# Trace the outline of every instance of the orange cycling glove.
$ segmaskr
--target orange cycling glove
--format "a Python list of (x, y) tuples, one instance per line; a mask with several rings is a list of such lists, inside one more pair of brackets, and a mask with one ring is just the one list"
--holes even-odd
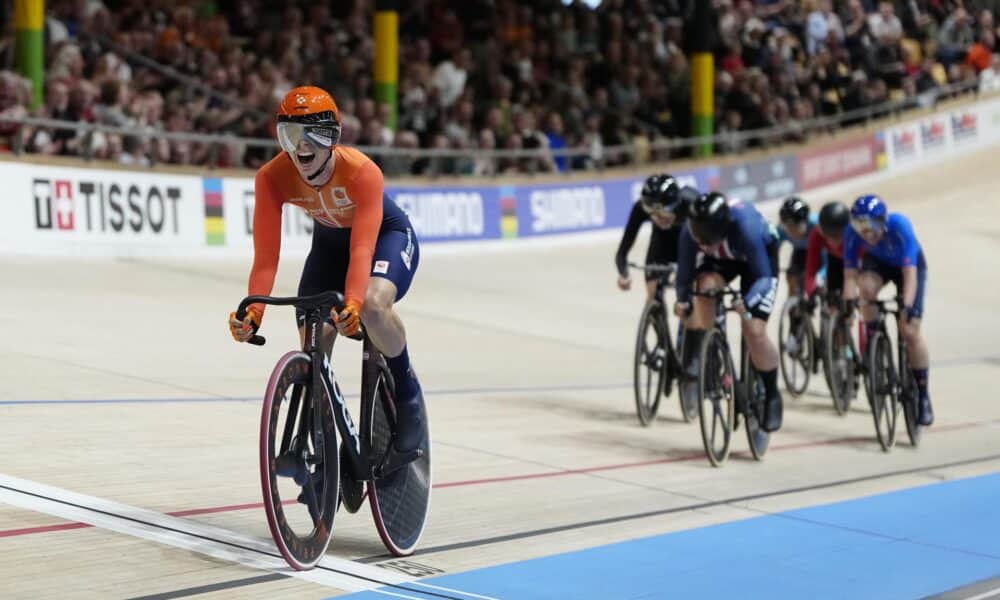
[(231, 312), (229, 318), (229, 326), (231, 334), (234, 340), (240, 342), (247, 342), (258, 330), (262, 321), (262, 314), (257, 308), (249, 308), (243, 322), (237, 320), (235, 312)]
[(361, 309), (360, 303), (354, 300), (348, 300), (343, 311), (338, 314), (334, 311), (331, 311), (331, 315), (339, 333), (350, 337), (355, 335), (359, 332), (361, 323), (360, 313)]

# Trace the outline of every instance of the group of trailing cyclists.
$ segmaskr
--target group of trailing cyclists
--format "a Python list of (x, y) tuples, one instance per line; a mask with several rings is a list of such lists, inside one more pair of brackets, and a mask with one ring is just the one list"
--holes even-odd
[[(915, 400), (914, 421), (921, 426), (931, 425), (934, 419), (928, 389), (928, 351), (920, 330), (925, 297), (927, 262), (909, 220), (900, 213), (890, 213), (884, 200), (872, 193), (857, 198), (850, 207), (840, 202), (828, 202), (816, 215), (802, 198), (792, 196), (781, 204), (778, 226), (769, 222), (754, 205), (729, 198), (717, 191), (701, 192), (665, 173), (649, 176), (632, 211), (615, 257), (620, 290), (630, 289), (627, 257), (643, 221), (654, 223), (645, 265), (648, 301), (663, 306), (659, 339), (668, 340), (663, 292), (672, 283), (663, 273), (676, 274), (674, 314), (682, 321), (677, 346), (652, 350), (642, 342), (644, 324), (640, 322), (640, 337), (636, 357), (637, 370), (636, 397), (640, 405), (639, 365), (657, 364), (681, 380), (681, 401), (686, 418), (698, 396), (705, 397), (705, 335), (722, 324), (726, 308), (719, 303), (727, 293), (734, 298), (729, 309), (741, 316), (742, 347), (748, 352), (750, 367), (756, 373), (760, 399), (759, 428), (768, 434), (782, 427), (783, 401), (778, 384), (778, 367), (785, 354), (803, 357), (803, 339), (791, 330), (779, 349), (767, 334), (766, 325), (775, 305), (779, 275), (779, 247), (786, 241), (792, 246), (791, 261), (785, 272), (790, 301), (799, 320), (807, 319), (822, 304), (824, 317), (837, 313), (849, 323), (859, 308), (865, 326), (858, 328), (863, 340), (884, 329), (884, 314), (877, 296), (886, 283), (893, 282), (897, 290), (899, 342), (907, 349), (908, 365), (900, 364), (901, 378), (913, 382)], [(640, 408), (640, 420), (649, 422), (649, 411)], [(726, 287), (738, 277), (739, 291)], [(716, 408), (714, 419), (726, 419)]]

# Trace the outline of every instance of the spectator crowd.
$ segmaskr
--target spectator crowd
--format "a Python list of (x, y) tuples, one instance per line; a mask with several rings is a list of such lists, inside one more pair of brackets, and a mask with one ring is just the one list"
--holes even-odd
[[(29, 109), (30, 84), (13, 71), (12, 14), (0, 14), (8, 26), (0, 42), (0, 117), (33, 116), (124, 127), (136, 134), (88, 133), (39, 127), (21, 129), (19, 143), (29, 152), (54, 155), (81, 155), (136, 165), (155, 163), (224, 167), (259, 167), (276, 148), (244, 144), (239, 138), (273, 138), (273, 112), (282, 95), (298, 84), (320, 85), (332, 92), (341, 109), (344, 143), (368, 147), (390, 175), (428, 172), (474, 174), (581, 169), (672, 157), (657, 142), (691, 135), (691, 68), (693, 0), (604, 0), (597, 9), (561, 0), (412, 0), (400, 3), (398, 112), (394, 129), (390, 107), (374, 102), (372, 26), (375, 0), (299, 1), (231, 0), (50, 0), (46, 2), (44, 103), (36, 110)], [(859, 122), (890, 101), (902, 106), (929, 103), (940, 88), (994, 75), (999, 0), (711, 0), (716, 25), (708, 43), (715, 53), (715, 128), (719, 152), (738, 152), (752, 146), (805, 140), (816, 117), (841, 115)], [(157, 130), (231, 135), (233, 142), (220, 144), (170, 139), (149, 133)], [(381, 147), (459, 150), (457, 159), (416, 159), (403, 153), (379, 153)], [(476, 149), (549, 149), (530, 158), (486, 159)], [(16, 126), (0, 121), (0, 150), (13, 148)], [(742, 132), (780, 126), (781, 135), (760, 138)]]

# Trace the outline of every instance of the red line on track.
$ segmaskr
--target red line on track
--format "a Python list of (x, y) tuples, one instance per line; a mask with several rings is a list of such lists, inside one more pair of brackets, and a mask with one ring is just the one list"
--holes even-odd
[[(704, 459), (704, 454), (700, 452), (679, 456), (654, 460), (534, 473), (440, 483), (433, 486), (434, 489), (471, 486), (524, 480), (541, 479), (658, 465), (693, 461)], [(87, 523), (71, 522), (60, 524), (5, 530), (0, 530), (0, 538), (88, 528), (93, 527)], [(871, 436), (850, 436), (816, 441), (794, 443), (772, 446), (770, 451), (776, 451), (873, 441)], [(180, 517), (255, 509), (263, 509), (263, 503), (249, 503), (233, 505), (190, 509), (166, 513), (171, 516)], [(936, 426), (929, 432), (954, 431), (1000, 423), (1000, 419), (959, 423)], [(737, 452), (736, 456), (748, 455), (748, 452)], [(286, 500), (283, 504), (295, 503), (295, 500)]]

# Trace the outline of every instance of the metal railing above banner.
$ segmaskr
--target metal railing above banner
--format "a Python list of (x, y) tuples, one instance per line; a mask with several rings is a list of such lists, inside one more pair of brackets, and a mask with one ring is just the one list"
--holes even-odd
[[(832, 132), (846, 125), (865, 124), (878, 119), (894, 118), (909, 110), (934, 108), (939, 102), (965, 94), (978, 93), (978, 82), (966, 82), (933, 89), (914, 97), (861, 108), (832, 115), (763, 129), (728, 132), (703, 137), (659, 139), (643, 144), (636, 143), (602, 147), (597, 151), (589, 147), (517, 149), (415, 149), (386, 146), (356, 146), (374, 159), (391, 175), (409, 174), (413, 164), (423, 160), (422, 175), (497, 175), (503, 173), (503, 163), (518, 163), (516, 173), (556, 172), (552, 167), (558, 160), (565, 160), (566, 171), (601, 169), (610, 164), (623, 163), (638, 165), (691, 155), (696, 147), (712, 144), (719, 154), (728, 154), (727, 148), (743, 150), (759, 147), (770, 147), (806, 140), (814, 134)], [(112, 135), (143, 140), (163, 140), (203, 145), (208, 151), (207, 168), (216, 163), (223, 146), (235, 150), (240, 158), (246, 150), (257, 149), (273, 152), (279, 148), (276, 140), (269, 138), (249, 138), (226, 135), (168, 131), (150, 127), (121, 127), (88, 122), (76, 122), (34, 117), (0, 117), (0, 124), (13, 125), (11, 133), (7, 134), (10, 150), (17, 156), (29, 152), (29, 136), (37, 129), (52, 131), (74, 131), (78, 139), (79, 157), (89, 161), (95, 157), (97, 134)], [(149, 156), (151, 165), (155, 157)]]

